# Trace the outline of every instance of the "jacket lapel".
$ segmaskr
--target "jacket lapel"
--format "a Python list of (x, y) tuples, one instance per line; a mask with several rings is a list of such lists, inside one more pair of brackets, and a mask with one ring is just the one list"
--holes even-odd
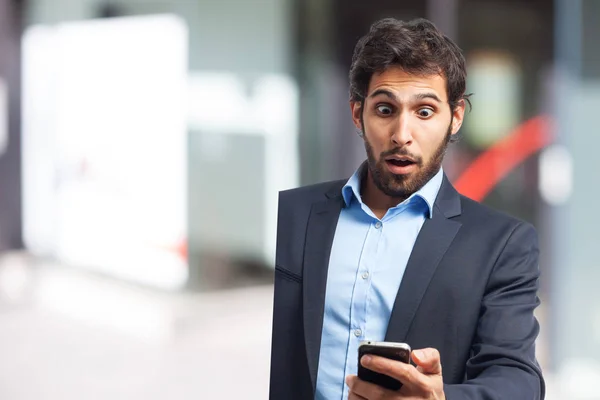
[(341, 191), (343, 183), (328, 193), (328, 199), (313, 204), (308, 221), (304, 253), (303, 274), (303, 307), (304, 331), (307, 359), (314, 392), (316, 383), (325, 301), (327, 275), (331, 250), (336, 228), (343, 202)]
[(432, 218), (426, 220), (421, 229), (410, 257), (399, 289), (395, 300), (387, 330), (386, 341), (404, 342), (419, 305), (440, 261), (461, 227), (461, 223), (449, 219), (461, 213), (460, 197), (445, 176), (434, 206)]

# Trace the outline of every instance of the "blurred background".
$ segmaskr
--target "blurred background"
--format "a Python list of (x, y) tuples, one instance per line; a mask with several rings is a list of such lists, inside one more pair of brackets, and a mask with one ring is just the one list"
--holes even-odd
[(600, 81), (600, 0), (385, 0), (369, 1), (309, 0), (0, 0), (0, 399), (267, 399), (277, 198), (278, 190), (350, 176), (364, 158), (364, 149), (352, 125), (349, 111), (347, 76), (354, 44), (374, 20), (390, 16), (402, 19), (428, 17), (463, 49), (468, 63), (468, 92), (474, 93), (461, 140), (450, 149), (444, 168), (461, 193), (535, 224), (541, 238), (541, 306), (537, 311), (542, 328), (537, 350), (548, 381), (548, 399), (600, 399), (594, 384), (600, 377), (600, 266), (597, 261), (600, 219), (593, 204), (598, 197)]

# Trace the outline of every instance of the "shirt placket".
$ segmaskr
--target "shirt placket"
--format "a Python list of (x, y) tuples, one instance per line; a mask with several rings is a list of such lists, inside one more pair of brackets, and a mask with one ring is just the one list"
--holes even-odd
[[(346, 376), (356, 371), (358, 360), (358, 346), (362, 340), (366, 340), (368, 314), (367, 313), (367, 305), (371, 284), (372, 270), (375, 265), (378, 246), (383, 229), (382, 221), (374, 220), (370, 225), (369, 229), (356, 273), (355, 282), (351, 303), (350, 318), (349, 350), (347, 354), (345, 373)], [(344, 398), (347, 398), (347, 388), (344, 384)]]

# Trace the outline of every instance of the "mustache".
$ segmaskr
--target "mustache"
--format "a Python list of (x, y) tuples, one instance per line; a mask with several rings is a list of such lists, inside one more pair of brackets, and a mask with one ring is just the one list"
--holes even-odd
[(416, 155), (411, 153), (407, 150), (402, 148), (395, 148), (381, 153), (380, 156), (380, 160), (382, 160), (387, 157), (396, 155), (397, 156), (401, 156), (408, 157), (414, 160), (416, 164), (421, 164), (422, 162), (422, 158)]

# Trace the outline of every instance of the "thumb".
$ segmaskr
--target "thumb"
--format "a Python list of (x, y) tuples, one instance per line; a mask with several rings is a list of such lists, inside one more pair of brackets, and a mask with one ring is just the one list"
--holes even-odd
[(412, 358), (418, 368), (418, 370), (425, 374), (433, 375), (436, 374), (440, 375), (442, 371), (440, 355), (437, 349), (431, 348), (426, 348), (412, 351)]

